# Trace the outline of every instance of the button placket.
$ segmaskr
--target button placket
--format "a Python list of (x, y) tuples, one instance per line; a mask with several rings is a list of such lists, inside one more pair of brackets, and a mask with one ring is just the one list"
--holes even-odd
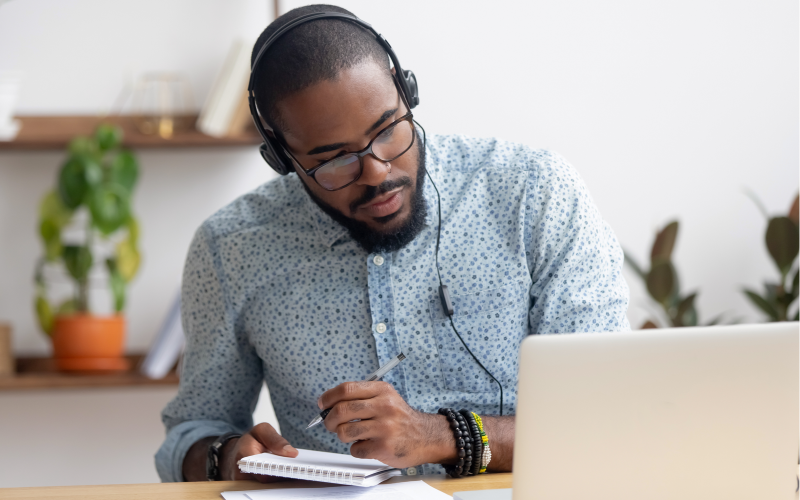
[[(368, 280), (370, 313), (372, 322), (371, 330), (375, 341), (376, 352), (380, 365), (384, 365), (401, 352), (395, 330), (395, 308), (391, 270), (392, 270), (393, 254), (387, 254), (381, 255), (373, 254), (367, 256)], [(404, 379), (401, 369), (393, 370), (382, 379), (392, 384), (401, 395), (405, 395)]]

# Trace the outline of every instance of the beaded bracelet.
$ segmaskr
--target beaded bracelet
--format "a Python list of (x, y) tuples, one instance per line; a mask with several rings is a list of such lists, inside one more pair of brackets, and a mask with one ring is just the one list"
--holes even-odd
[(485, 473), (487, 469), (489, 463), (491, 459), (491, 451), (489, 445), (488, 437), (484, 429), (481, 417), (476, 413), (472, 412), (480, 431), (482, 446), (481, 464), (480, 468), (479, 473)]
[[(472, 439), (466, 421), (463, 416), (451, 408), (439, 408), (438, 413), (445, 416), (454, 434), (458, 460), (455, 465), (443, 465), (446, 472), (450, 477), (457, 478), (463, 477), (469, 474), (473, 462), (472, 447)], [(475, 460), (480, 460), (480, 457), (475, 457)]]
[(473, 443), (473, 457), (474, 457), (471, 468), (467, 470), (473, 475), (478, 475), (480, 470), (482, 455), (482, 442), (479, 428), (472, 412), (462, 408), (459, 412), (466, 420), (470, 431)]

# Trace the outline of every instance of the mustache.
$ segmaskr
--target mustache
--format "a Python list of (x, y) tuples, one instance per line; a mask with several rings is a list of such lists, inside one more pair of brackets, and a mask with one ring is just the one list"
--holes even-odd
[(382, 194), (401, 187), (410, 187), (412, 183), (409, 177), (403, 177), (398, 179), (388, 180), (377, 186), (368, 186), (362, 196), (351, 203), (349, 207), (351, 214), (355, 215), (358, 208), (370, 202)]

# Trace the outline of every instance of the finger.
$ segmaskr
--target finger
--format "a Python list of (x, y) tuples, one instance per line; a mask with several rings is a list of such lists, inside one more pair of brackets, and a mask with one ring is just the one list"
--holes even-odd
[(323, 423), (329, 431), (334, 432), (339, 425), (354, 420), (365, 420), (377, 417), (379, 413), (375, 403), (376, 399), (361, 400), (342, 401), (335, 404), (324, 420)]
[(261, 423), (252, 428), (250, 433), (265, 447), (267, 451), (276, 455), (284, 456), (293, 458), (297, 456), (298, 452), (295, 448), (290, 445), (288, 441), (284, 438), (268, 423)]
[(379, 460), (381, 455), (379, 451), (380, 449), (380, 443), (376, 440), (366, 440), (362, 441), (359, 441), (350, 446), (350, 453), (353, 457), (366, 459), (369, 458)]
[(250, 433), (242, 436), (237, 444), (237, 451), (234, 465), (233, 480), (247, 480), (245, 479), (255, 480), (262, 483), (271, 483), (282, 479), (278, 477), (261, 474), (247, 473), (241, 472), (238, 466), (238, 461), (242, 458), (263, 453), (268, 451), (263, 444), (259, 441)]
[(380, 429), (383, 427), (374, 420), (362, 420), (362, 421), (342, 423), (335, 429), (338, 439), (344, 443), (350, 443), (355, 441), (381, 437)]
[(377, 396), (389, 390), (393, 390), (391, 385), (385, 382), (375, 381), (371, 382), (361, 381), (359, 382), (345, 382), (327, 391), (320, 396), (318, 400), (318, 405), (320, 409), (330, 408), (340, 401), (345, 401), (361, 399), (369, 399)]

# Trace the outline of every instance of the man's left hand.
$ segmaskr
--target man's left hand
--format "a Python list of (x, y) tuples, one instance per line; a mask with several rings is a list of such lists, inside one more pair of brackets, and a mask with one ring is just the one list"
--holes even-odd
[(323, 423), (328, 430), (337, 434), (343, 443), (354, 443), (349, 450), (354, 457), (376, 459), (395, 468), (404, 468), (425, 463), (453, 463), (456, 459), (454, 438), (446, 417), (417, 411), (410, 407), (389, 382), (345, 382), (326, 392), (318, 399), (319, 409), (332, 408)]

